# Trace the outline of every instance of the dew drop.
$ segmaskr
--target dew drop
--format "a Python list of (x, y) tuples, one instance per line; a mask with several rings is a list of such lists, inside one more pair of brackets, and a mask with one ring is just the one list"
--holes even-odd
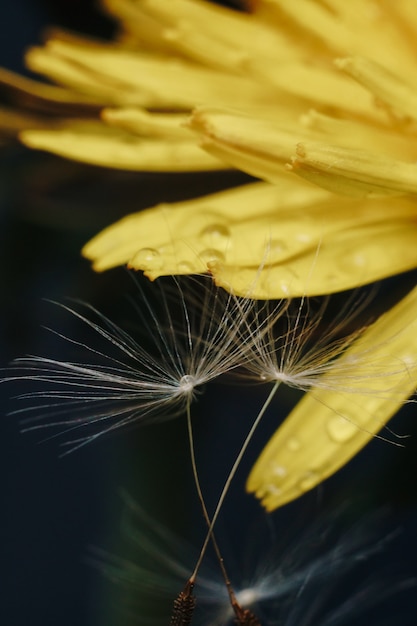
[(352, 255), (351, 260), (352, 258), (352, 263), (357, 267), (364, 267), (366, 264), (366, 257), (364, 254), (360, 253), (355, 253), (357, 254)]
[(170, 41), (174, 41), (178, 40), (180, 36), (180, 32), (178, 29), (170, 28), (165, 28), (162, 32), (162, 36), (165, 40)]
[(264, 496), (276, 496), (281, 494), (282, 492), (282, 490), (278, 487), (272, 483), (267, 485), (266, 484)]
[(296, 437), (292, 437), (287, 440), (286, 445), (286, 446), (289, 450), (294, 452), (298, 451), (301, 447), (301, 442)]
[(204, 262), (209, 263), (218, 262), (222, 262), (226, 259), (224, 255), (221, 251), (214, 248), (209, 248), (204, 250), (200, 253), (200, 255)]
[(401, 359), (402, 363), (407, 367), (414, 367), (416, 363), (416, 359), (413, 355), (409, 354), (407, 355), (403, 355)]
[(326, 281), (331, 284), (332, 284), (336, 283), (339, 279), (339, 276), (335, 273), (328, 273), (325, 277), (325, 281)]
[(213, 223), (206, 227), (201, 231), (200, 235), (203, 240), (210, 245), (218, 245), (226, 243), (230, 238), (231, 233), (228, 227), (222, 224), (218, 223)]
[(191, 30), (191, 25), (189, 20), (183, 19), (178, 19), (176, 22), (175, 27), (168, 27), (162, 30), (162, 35), (165, 40), (172, 41), (176, 41), (182, 37), (183, 37), (186, 32)]
[(310, 242), (312, 238), (310, 234), (306, 232), (300, 232), (296, 235), (295, 239), (301, 243), (308, 243)]
[(307, 471), (301, 478), (299, 482), (299, 487), (302, 492), (307, 491), (311, 489), (317, 485), (321, 480), (320, 476), (317, 472), (313, 471)]
[(286, 242), (284, 240), (280, 239), (272, 239), (270, 242), (269, 247), (268, 245), (271, 255), (280, 255), (286, 251), (288, 247)]
[(139, 250), (135, 256), (134, 262), (145, 266), (145, 269), (157, 269), (163, 266), (163, 260), (160, 254), (156, 249), (150, 248), (144, 248)]
[(358, 250), (343, 256), (338, 259), (337, 268), (338, 272), (342, 272), (344, 274), (353, 270), (356, 271), (360, 270), (365, 271), (369, 263), (368, 255)]
[(338, 443), (342, 443), (348, 441), (359, 431), (356, 425), (339, 415), (333, 416), (326, 425), (327, 432), (329, 436), (334, 442)]
[(280, 284), (281, 289), (283, 293), (283, 294), (288, 295), (290, 292), (290, 287), (289, 283), (285, 281), (281, 281)]
[(196, 382), (195, 378), (191, 375), (183, 375), (179, 381), (179, 385), (181, 389), (181, 391), (187, 393), (187, 392), (191, 392), (194, 388), (196, 384)]
[(195, 272), (195, 266), (189, 262), (187, 261), (180, 261), (178, 264), (178, 272), (181, 274), (190, 274)]
[(287, 470), (284, 466), (277, 464), (279, 463), (272, 462), (270, 465), (270, 471), (271, 475), (275, 477), (282, 478), (286, 476), (287, 474)]

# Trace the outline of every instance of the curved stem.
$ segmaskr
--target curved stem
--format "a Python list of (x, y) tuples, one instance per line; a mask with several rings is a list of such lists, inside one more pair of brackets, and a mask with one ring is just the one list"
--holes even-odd
[[(236, 602), (236, 598), (231, 585), (218, 544), (213, 531), (212, 524), (205, 503), (198, 475), (195, 454), (194, 441), (191, 416), (190, 403), (189, 401), (187, 404), (187, 425), (190, 453), (193, 475), (197, 493), (208, 528), (208, 539), (211, 539), (222, 573), (226, 586), (230, 600), (232, 604)], [(194, 584), (197, 572), (196, 570), (189, 580), (190, 584)]]
[(219, 514), (229, 488), (253, 435), (264, 415), (279, 387), (281, 381), (277, 381), (274, 385), (255, 420), (246, 437), (238, 455), (234, 463), (225, 483), (219, 499), (214, 513), (204, 542), (197, 563), (189, 580), (194, 581), (200, 567), (211, 536), (212, 538), (213, 529)]

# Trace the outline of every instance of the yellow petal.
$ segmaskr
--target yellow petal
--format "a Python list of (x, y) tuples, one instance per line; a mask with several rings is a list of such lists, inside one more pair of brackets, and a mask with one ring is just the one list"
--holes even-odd
[(321, 113), (315, 110), (311, 110), (300, 117), (300, 123), (307, 128), (314, 130), (317, 136), (321, 135), (324, 141), (329, 144), (336, 144), (348, 148), (365, 148), (370, 151), (386, 155), (396, 159), (414, 161), (417, 157), (417, 151), (413, 141), (410, 141), (410, 135), (404, 132), (403, 127), (396, 125), (392, 126), (382, 125), (375, 123), (348, 120), (335, 118)]
[[(338, 0), (328, 0), (324, 3), (319, 3), (315, 0), (301, 0), (296, 3), (285, 0), (260, 0), (260, 4), (269, 4), (272, 15), (276, 14), (276, 28), (282, 27), (283, 20), (291, 20), (290, 25), (286, 25), (288, 29), (297, 27), (297, 35), (303, 46), (308, 49), (309, 43), (303, 40), (310, 38), (313, 52), (318, 57), (323, 51), (330, 57), (340, 53), (361, 54), (378, 60), (388, 67), (392, 67), (394, 71), (405, 67), (414, 73), (415, 61), (415, 50), (390, 14), (392, 3), (386, 3), (383, 10), (374, 2), (367, 0), (352, 0), (348, 3)], [(311, 58), (311, 54), (306, 57)]]
[[(264, 269), (261, 273), (258, 266), (246, 267), (220, 262), (210, 263), (210, 270), (215, 280), (216, 284), (238, 295), (261, 299), (282, 298), (319, 295), (351, 289), (363, 285), (415, 268), (417, 264), (417, 226), (413, 218), (402, 223), (390, 222), (379, 224), (359, 226), (346, 232), (340, 231), (331, 234), (318, 243), (316, 247), (307, 245), (298, 257), (287, 257), (278, 263), (268, 263), (268, 244), (266, 245), (263, 264)], [(276, 244), (282, 248), (286, 248), (286, 238), (280, 238)], [(272, 238), (271, 245), (273, 254), (275, 242)]]
[(134, 108), (120, 108), (118, 109), (103, 109), (101, 115), (102, 119), (108, 124), (113, 126), (117, 126), (127, 131), (138, 135), (156, 138), (163, 138), (173, 140), (190, 140), (189, 133), (183, 126), (188, 118), (185, 114), (173, 114), (153, 113), (149, 112), (144, 109)]
[(85, 246), (83, 253), (94, 262), (94, 267), (98, 272), (123, 263), (144, 271), (153, 279), (161, 275), (205, 272), (209, 269), (219, 285), (238, 295), (263, 299), (329, 293), (355, 287), (415, 267), (417, 263), (417, 225), (415, 220), (416, 204), (403, 199), (362, 201), (336, 197), (330, 193), (297, 181), (284, 173), (278, 186), (259, 183), (189, 201), (157, 206), (127, 217), (106, 229)]
[[(87, 97), (95, 100), (95, 102), (103, 104), (117, 104), (126, 102), (128, 96), (120, 90), (120, 85), (108, 83), (104, 81), (93, 71), (88, 72), (82, 67), (70, 62), (56, 54), (49, 46), (44, 48), (36, 47), (32, 48), (26, 53), (25, 60), (27, 67), (33, 71), (44, 75), (49, 79), (74, 91), (81, 97)], [(141, 104), (138, 97), (138, 104)]]
[(42, 128), (50, 126), (51, 124), (43, 119), (42, 116), (31, 115), (19, 112), (14, 109), (7, 109), (0, 106), (0, 135), (5, 138), (14, 138), (22, 129), (30, 127), (31, 128)]
[(247, 484), (248, 491), (255, 493), (267, 510), (272, 510), (298, 497), (318, 484), (342, 467), (374, 437), (414, 391), (417, 384), (416, 360), (417, 342), (417, 289), (415, 289), (365, 331), (361, 338), (348, 349), (341, 359), (361, 359), (368, 354), (370, 361), (370, 374), (372, 378), (372, 362), (385, 361), (392, 364), (392, 375), (380, 376), (378, 367), (371, 385), (382, 394), (344, 394), (322, 389), (309, 392), (294, 409), (270, 440), (251, 471)]
[(307, 142), (297, 144), (296, 156), (291, 159), (291, 171), (314, 183), (337, 193), (350, 195), (358, 197), (377, 197), (387, 195), (417, 194), (417, 164), (397, 160), (379, 153), (369, 152), (365, 150), (345, 148), (335, 145), (330, 145), (319, 143)]
[[(258, 117), (210, 107), (198, 107), (189, 121), (190, 128), (200, 134), (202, 147), (215, 156), (251, 174), (275, 183), (279, 181), (284, 167), (314, 183), (337, 193), (361, 197), (373, 197), (416, 193), (417, 150), (409, 138), (402, 138), (392, 130), (356, 123), (342, 123), (325, 116), (314, 115), (302, 116), (300, 124), (287, 116), (286, 124), (278, 123), (275, 118), (271, 119), (269, 110), (260, 112)], [(329, 131), (333, 131), (330, 144), (322, 143), (322, 139), (329, 141)], [(369, 144), (369, 152), (363, 148)], [(412, 162), (406, 162), (407, 156)], [(297, 154), (293, 158), (292, 151)]]
[[(417, 118), (417, 92), (413, 84), (407, 84), (404, 80), (393, 74), (379, 64), (369, 59), (358, 57), (351, 58), (336, 59), (336, 65), (351, 76), (375, 95), (377, 99), (389, 105), (394, 115), (401, 118), (408, 117), (415, 121)], [(414, 72), (411, 78), (414, 79)]]
[[(251, 174), (272, 182), (277, 182), (281, 180), (284, 167), (289, 160), (298, 140), (294, 123), (290, 126), (281, 127), (261, 117), (255, 118), (209, 107), (202, 107), (194, 111), (189, 123), (190, 128), (201, 135), (201, 146), (211, 154)], [(304, 136), (309, 137), (309, 133), (306, 129)]]
[[(372, 100), (365, 90), (347, 80), (332, 69), (324, 68), (320, 66), (315, 67), (308, 61), (299, 61), (295, 63), (265, 63), (257, 68), (260, 77), (269, 82), (284, 94), (290, 94), (297, 97), (304, 106), (304, 111), (311, 107), (323, 109), (330, 113), (337, 111), (338, 115), (352, 116), (356, 118), (378, 118), (383, 119), (384, 114), (376, 109)], [(281, 95), (277, 100), (277, 104), (281, 99)]]
[(205, 65), (228, 70), (234, 74), (240, 71), (247, 71), (249, 62), (254, 58), (261, 62), (266, 59), (293, 58), (297, 49), (296, 43), (291, 41), (282, 30), (273, 28), (268, 22), (258, 18), (257, 12), (249, 14), (232, 10), (215, 4), (197, 0), (173, 0), (169, 2), (162, 0), (147, 0), (134, 4), (125, 0), (103, 0), (107, 10), (122, 20), (124, 28), (150, 49), (170, 49), (172, 53), (184, 55)]
[(27, 130), (20, 133), (20, 139), (22, 143), (31, 148), (48, 151), (63, 157), (110, 168), (138, 171), (166, 171), (171, 172), (194, 171), (223, 170), (226, 166), (210, 155), (206, 153), (190, 141), (160, 141), (137, 137), (129, 133), (110, 128), (104, 124), (86, 125), (75, 122), (66, 124), (63, 128), (55, 130)]
[(49, 40), (43, 48), (33, 48), (26, 54), (26, 62), (32, 70), (38, 72), (59, 83), (70, 86), (83, 94), (93, 95), (104, 104), (127, 105), (158, 109), (190, 109), (197, 104), (214, 102), (226, 105), (234, 104), (238, 98), (249, 105), (273, 102), (277, 91), (268, 85), (260, 85), (255, 89), (252, 81), (245, 77), (229, 75), (225, 73), (197, 65), (184, 59), (153, 54), (142, 50), (133, 51), (113, 44), (83, 44), (65, 39), (54, 38)]
[(23, 107), (31, 110), (50, 113), (59, 113), (62, 115), (96, 114), (98, 110), (97, 99), (92, 97), (75, 93), (69, 89), (64, 88), (39, 82), (20, 76), (0, 67), (0, 84), (6, 91), (11, 100)]
[[(261, 214), (273, 212), (283, 193), (268, 184), (258, 183), (188, 201), (154, 207), (136, 214), (129, 215), (100, 233), (84, 247), (83, 254), (94, 262), (94, 269), (101, 271), (122, 263), (127, 263), (136, 269), (142, 269), (154, 278), (158, 275), (199, 273), (207, 271), (207, 256), (213, 256), (213, 250), (217, 250), (218, 254), (226, 254), (231, 244), (230, 233), (231, 217), (244, 220), (252, 217), (254, 205)], [(304, 188), (298, 188), (293, 196), (293, 202), (300, 201)], [(286, 191), (291, 196), (291, 189)]]

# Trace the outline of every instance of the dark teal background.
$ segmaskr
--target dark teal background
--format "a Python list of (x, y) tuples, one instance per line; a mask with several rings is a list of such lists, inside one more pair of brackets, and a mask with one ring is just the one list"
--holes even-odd
[[(50, 431), (21, 434), (17, 418), (6, 414), (18, 406), (12, 397), (21, 391), (20, 384), (1, 384), (1, 415), (0, 624), (7, 626), (102, 626), (132, 623), (147, 625), (146, 618), (130, 619), (118, 606), (119, 588), (104, 579), (87, 560), (92, 545), (129, 556), (129, 542), (122, 538), (119, 529), (123, 506), (119, 493), (125, 488), (154, 515), (199, 544), (205, 529), (193, 494), (183, 420), (115, 434), (62, 459), (58, 440), (43, 441)], [(72, 359), (71, 346), (59, 342), (41, 326), (59, 327), (62, 332), (87, 342), (92, 338), (70, 320), (63, 321), (57, 310), (43, 299), (62, 301), (68, 297), (86, 300), (120, 324), (134, 324), (125, 296), (133, 287), (124, 269), (115, 270), (102, 275), (94, 274), (78, 252), (84, 243), (101, 228), (128, 213), (158, 202), (191, 197), (247, 180), (243, 175), (157, 176), (108, 171), (70, 163), (48, 155), (29, 153), (16, 145), (0, 152), (0, 365), (5, 368), (11, 359), (28, 353)], [(391, 425), (394, 431), (411, 435), (400, 449), (375, 439), (349, 466), (307, 496), (277, 512), (270, 521), (278, 538), (291, 533), (293, 542), (316, 519), (344, 509), (343, 524), (365, 517), (384, 506), (387, 512), (384, 534), (398, 529), (398, 536), (384, 548), (377, 562), (370, 562), (362, 577), (388, 584), (417, 577), (416, 408), (410, 404)], [(208, 393), (196, 413), (197, 451), (203, 484), (210, 509), (214, 507), (221, 484), (257, 409), (262, 403), (264, 391), (254, 388), (244, 390), (218, 386)], [(112, 28), (87, 2), (18, 1), (0, 6), (0, 64), (20, 71), (23, 48), (38, 41), (42, 26), (54, 22), (107, 36)], [(252, 445), (228, 501), (219, 532), (237, 564), (249, 552), (248, 537), (263, 516), (258, 504), (243, 492), (245, 475), (265, 442), (296, 399), (295, 394), (287, 392), (275, 404)], [(413, 624), (417, 622), (416, 590), (394, 596), (370, 614), (342, 624)], [(342, 602), (350, 587), (346, 582), (325, 601), (330, 605)], [(305, 606), (306, 625), (319, 626), (319, 621), (307, 622), (309, 606)], [(397, 288), (398, 278), (381, 289)], [(352, 587), (362, 581), (350, 580)]]

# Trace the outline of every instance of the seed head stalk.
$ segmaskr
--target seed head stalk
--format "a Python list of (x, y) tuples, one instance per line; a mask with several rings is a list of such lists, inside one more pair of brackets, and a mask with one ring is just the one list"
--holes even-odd
[(193, 572), (190, 578), (194, 583), (201, 564), (216, 522), (231, 483), (235, 475), (243, 457), (252, 438), (267, 409), (270, 405), (282, 381), (276, 381), (271, 390), (267, 398), (252, 425), (237, 456), (228, 476), (225, 483), (209, 526), (208, 532), (205, 539), (197, 562)]
[(198, 560), (192, 573), (186, 584), (186, 589), (193, 589), (196, 579), (210, 540), (212, 541), (219, 563), (232, 607), (236, 617), (236, 624), (255, 626), (261, 626), (258, 618), (248, 609), (243, 609), (237, 600), (229, 579), (220, 550), (214, 535), (214, 527), (226, 496), (232, 481), (249, 444), (256, 430), (278, 389), (281, 381), (276, 381), (274, 385), (250, 429), (230, 471), (223, 488), (211, 521), (206, 507), (199, 480), (195, 456), (194, 442), (190, 406), (190, 401), (187, 402), (186, 412), (187, 418), (187, 425), (192, 469), (197, 492), (208, 527), (208, 531), (202, 546)]
[[(211, 539), (219, 564), (227, 590), (232, 605), (236, 602), (236, 598), (230, 582), (221, 552), (214, 534), (212, 523), (209, 516), (202, 491), (198, 473), (196, 461), (191, 413), (191, 404), (188, 400), (186, 409), (187, 421), (187, 427), (191, 460), (193, 475), (197, 493), (202, 509), (205, 520), (209, 529), (207, 534), (205, 546), (206, 548), (210, 539)], [(194, 570), (193, 574), (187, 582), (187, 584), (194, 586), (197, 572)], [(200, 562), (201, 564), (201, 560), (199, 556)]]

